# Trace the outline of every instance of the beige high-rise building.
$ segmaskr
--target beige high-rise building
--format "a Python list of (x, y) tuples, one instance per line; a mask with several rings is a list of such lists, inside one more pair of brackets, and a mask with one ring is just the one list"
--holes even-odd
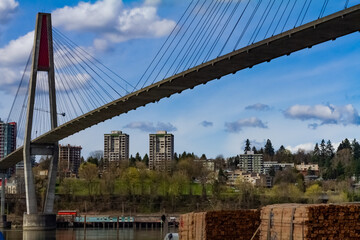
[(261, 154), (253, 154), (255, 153), (251, 151), (247, 151), (246, 154), (240, 154), (240, 169), (245, 172), (256, 173), (265, 173), (264, 168), (264, 164), (263, 155)]
[(82, 147), (80, 146), (63, 145), (59, 145), (59, 171), (64, 172), (66, 177), (71, 177), (69, 176), (73, 175), (77, 176), (78, 175), (78, 171), (81, 161), (81, 153)]
[(159, 131), (155, 134), (150, 134), (149, 137), (149, 169), (151, 170), (164, 171), (170, 171), (171, 169), (172, 162), (174, 158), (174, 136), (171, 134), (169, 134), (165, 131)]
[(121, 132), (122, 131), (112, 131), (111, 134), (104, 134), (104, 157), (105, 163), (119, 165), (120, 163), (121, 162), (130, 160), (129, 159), (129, 135)]

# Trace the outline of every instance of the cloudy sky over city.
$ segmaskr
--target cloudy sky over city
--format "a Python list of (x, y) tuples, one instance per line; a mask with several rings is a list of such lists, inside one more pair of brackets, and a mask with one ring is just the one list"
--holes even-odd
[[(250, 139), (253, 146), (262, 147), (269, 138), (277, 150), (282, 144), (293, 152), (300, 148), (308, 150), (323, 139), (332, 141), (335, 145), (345, 138), (360, 139), (360, 33), (355, 33), (350, 35), (307, 49), (253, 67), (194, 88), (114, 118), (62, 140), (63, 144), (82, 145), (85, 158), (91, 151), (103, 149), (103, 134), (115, 130), (120, 130), (130, 135), (130, 154), (140, 152), (143, 156), (148, 150), (148, 135), (158, 130), (167, 130), (175, 135), (175, 152), (193, 152), (198, 155), (204, 153), (209, 157), (215, 157), (220, 154), (229, 157), (243, 152), (245, 139)], [(109, 0), (87, 1), (63, 0), (42, 1), (38, 0), (0, 0), (0, 7), (0, 118), (6, 120), (29, 55), (32, 47), (36, 12), (47, 12), (52, 13), (53, 26), (82, 47), (88, 49), (104, 64), (130, 82), (135, 84), (178, 21), (188, 5), (188, 1), (172, 0)]]

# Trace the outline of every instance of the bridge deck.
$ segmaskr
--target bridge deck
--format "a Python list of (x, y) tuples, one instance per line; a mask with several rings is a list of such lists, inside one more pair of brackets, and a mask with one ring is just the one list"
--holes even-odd
[[(71, 135), (94, 125), (145, 105), (149, 103), (158, 101), (163, 98), (168, 97), (176, 93), (180, 93), (184, 90), (191, 89), (200, 84), (205, 84), (210, 81), (252, 66), (316, 45), (360, 30), (360, 4), (320, 19), (301, 26), (243, 48), (220, 57), (163, 80), (116, 100), (77, 118), (54, 129), (33, 140), (32, 143), (40, 144), (47, 143), (54, 143)], [(22, 160), (23, 147), (21, 147), (0, 161), (0, 169), (7, 169)]]

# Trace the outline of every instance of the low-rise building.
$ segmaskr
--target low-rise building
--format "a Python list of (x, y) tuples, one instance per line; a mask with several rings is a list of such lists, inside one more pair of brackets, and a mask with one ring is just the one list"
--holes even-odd
[(264, 164), (264, 169), (265, 173), (269, 173), (271, 168), (272, 168), (276, 171), (278, 171), (287, 168), (294, 168), (295, 166), (295, 164), (293, 163), (281, 163), (274, 161), (265, 161)]
[(302, 164), (296, 165), (296, 169), (305, 176), (308, 175), (312, 175), (319, 176), (319, 168), (318, 164), (305, 164), (304, 162), (300, 163)]
[(241, 182), (246, 182), (252, 184), (253, 186), (264, 187), (272, 187), (272, 177), (268, 175), (258, 173), (254, 173), (244, 172), (238, 169), (237, 169), (233, 171), (226, 171), (227, 177), (227, 184), (233, 186)]
[(215, 172), (215, 160), (211, 159), (206, 159), (204, 160), (194, 160), (200, 162), (201, 162), (206, 169), (210, 172)]

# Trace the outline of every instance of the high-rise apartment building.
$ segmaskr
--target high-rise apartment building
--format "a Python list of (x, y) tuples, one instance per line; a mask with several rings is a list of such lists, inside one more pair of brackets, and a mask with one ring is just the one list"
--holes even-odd
[[(15, 122), (5, 123), (0, 120), (0, 159), (2, 159), (8, 155), (16, 149), (17, 128), (17, 124)], [(15, 169), (15, 167), (11, 167), (10, 169), (9, 167), (8, 174), (9, 176), (13, 174)]]
[(247, 151), (246, 154), (240, 154), (240, 169), (245, 172), (258, 173), (264, 173), (264, 164), (263, 155), (261, 154), (253, 154), (255, 153), (251, 151)]
[(66, 177), (71, 177), (69, 176), (73, 175), (77, 176), (81, 161), (81, 153), (82, 147), (80, 146), (63, 145), (59, 145), (59, 170), (60, 172), (65, 174)]
[(155, 134), (150, 134), (149, 137), (149, 169), (151, 170), (164, 171), (170, 171), (171, 169), (172, 162), (174, 158), (174, 136), (171, 134), (169, 134), (165, 131), (159, 131)]
[(104, 134), (104, 159), (106, 164), (114, 164), (119, 165), (121, 161), (122, 162), (130, 160), (129, 159), (129, 135), (125, 134), (120, 131), (112, 131), (111, 134)]
[(0, 159), (2, 159), (8, 155), (16, 149), (17, 125), (15, 122), (5, 123), (0, 120)]

